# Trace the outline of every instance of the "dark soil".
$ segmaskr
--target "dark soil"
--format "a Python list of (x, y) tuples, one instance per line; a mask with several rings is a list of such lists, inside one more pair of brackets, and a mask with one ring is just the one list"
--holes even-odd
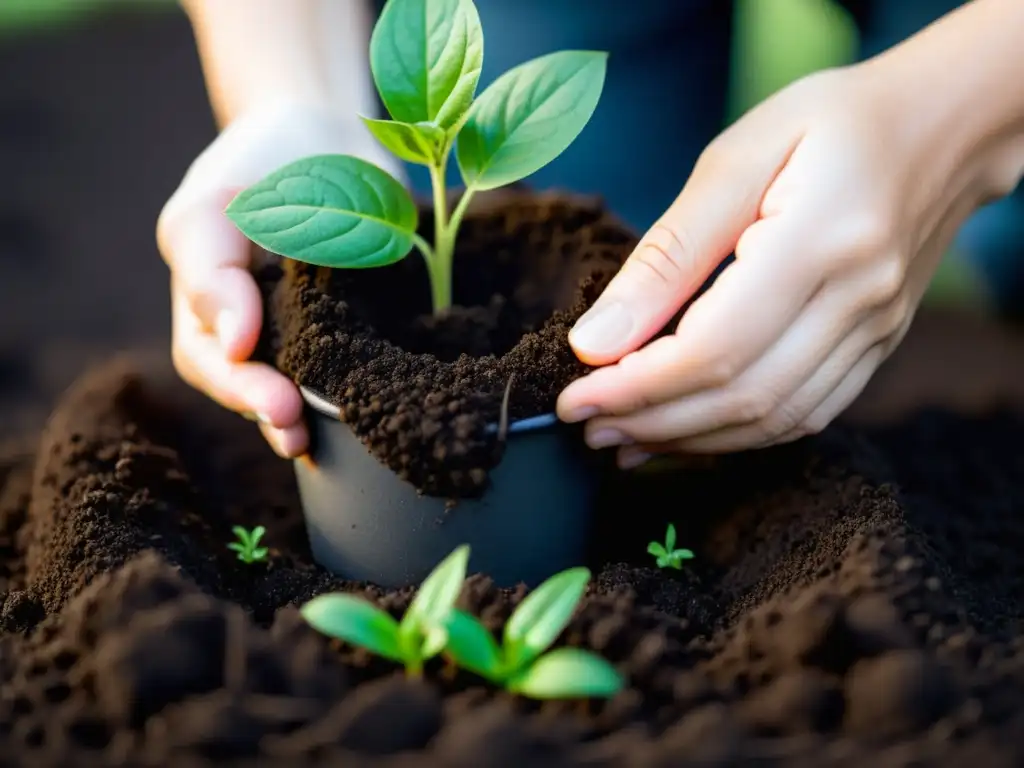
[[(339, 583), (311, 563), (290, 465), (271, 456), (252, 425), (190, 393), (167, 368), (134, 358), (104, 365), (51, 403), (88, 360), (127, 345), (149, 345), (165, 357), (168, 330), (167, 275), (153, 248), (153, 220), (183, 169), (213, 134), (189, 30), (181, 17), (113, 16), (1, 48), (0, 101), (0, 397), (0, 766), (200, 766), (220, 764), (386, 766), (808, 766), (1014, 766), (1024, 764), (1024, 643), (1022, 599), (1024, 340), (968, 318), (921, 315), (904, 343), (852, 411), (872, 428), (839, 427), (796, 446), (728, 459), (691, 461), (672, 472), (611, 478), (599, 505), (592, 592), (564, 639), (605, 653), (629, 678), (629, 690), (605, 705), (529, 705), (432, 668), (424, 686), (407, 683), (387, 664), (326, 641), (304, 627), (293, 607), (328, 589), (356, 589), (397, 613), (410, 595)], [(687, 571), (665, 575), (649, 568), (644, 549), (670, 520), (699, 557)], [(225, 550), (232, 523), (266, 524), (273, 562), (251, 569)], [(499, 592), (475, 575), (462, 600), (496, 627), (520, 595)], [(36, 426), (52, 410), (46, 431), (15, 439), (22, 425)]]
[[(595, 200), (503, 191), (471, 208), (460, 230), (454, 265), (455, 306), (439, 319), (432, 315), (426, 269), (417, 252), (392, 267), (367, 270), (331, 270), (289, 260), (274, 260), (261, 274), (267, 309), (263, 355), (300, 383), (341, 408), (342, 416), (378, 459), (426, 494), (447, 497), (477, 496), (486, 488), (487, 472), (500, 460), (502, 443), (491, 427), (499, 422), (504, 393), (510, 382), (509, 417), (522, 418), (553, 412), (558, 393), (587, 370), (568, 346), (567, 332), (598, 296), (634, 246), (635, 238)], [(433, 216), (424, 211), (420, 234), (433, 240)]]
[[(66, 393), (38, 442), (6, 446), (0, 467), (0, 765), (199, 765), (250, 758), (262, 765), (640, 766), (757, 764), (790, 766), (1019, 764), (1024, 754), (1017, 730), (1024, 719), (1024, 644), (1021, 640), (1024, 528), (1024, 418), (1002, 398), (971, 418), (931, 409), (883, 428), (834, 427), (816, 439), (776, 450), (694, 462), (686, 469), (613, 478), (599, 503), (593, 588), (560, 642), (592, 648), (614, 662), (628, 679), (628, 689), (609, 702), (535, 704), (509, 698), (471, 677), (432, 666), (425, 683), (408, 682), (388, 663), (321, 638), (302, 623), (294, 607), (327, 590), (361, 592), (398, 615), (411, 591), (385, 592), (368, 585), (339, 582), (311, 562), (289, 464), (273, 458), (251, 425), (190, 392), (167, 369), (122, 358), (91, 372)], [(461, 604), (498, 629), (522, 593), (499, 590), (481, 573), (468, 582)], [(699, 557), (683, 573), (653, 571), (644, 550), (670, 520)], [(271, 563), (245, 567), (225, 547), (233, 523), (266, 524)], [(927, 321), (918, 337), (949, 330)], [(911, 333), (907, 355), (923, 348)]]

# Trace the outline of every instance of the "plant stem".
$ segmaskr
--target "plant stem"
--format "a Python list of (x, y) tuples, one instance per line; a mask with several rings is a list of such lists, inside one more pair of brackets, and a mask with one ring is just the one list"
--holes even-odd
[(432, 185), (435, 221), (435, 245), (433, 257), (427, 264), (431, 286), (433, 310), (435, 315), (440, 315), (451, 306), (451, 254), (453, 243), (449, 231), (447, 211), (447, 200), (444, 175), (445, 163), (429, 167)]

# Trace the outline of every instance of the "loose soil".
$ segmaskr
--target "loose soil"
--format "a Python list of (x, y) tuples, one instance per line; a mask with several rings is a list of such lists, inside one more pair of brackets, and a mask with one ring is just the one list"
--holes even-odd
[[(587, 371), (567, 344), (567, 332), (599, 295), (634, 246), (637, 239), (596, 201), (555, 194), (504, 191), (475, 201), (460, 229), (453, 270), (455, 305), (441, 317), (433, 317), (425, 263), (416, 252), (391, 267), (363, 270), (332, 270), (258, 253), (259, 261), (270, 263), (260, 272), (267, 310), (262, 355), (299, 383), (340, 407), (343, 418), (380, 461), (426, 494), (449, 497), (477, 496), (485, 490), (488, 471), (500, 460), (503, 443), (491, 427), (499, 422), (505, 390), (510, 386), (509, 415), (513, 420), (553, 412), (559, 391)], [(420, 216), (422, 236), (433, 241), (433, 215), (426, 209)]]
[[(0, 68), (20, 76), (0, 79), (0, 159), (7, 182), (0, 191), (0, 433), (0, 766), (202, 766), (207, 765), (486, 766), (1012, 766), (1024, 764), (1024, 637), (1021, 615), (1024, 340), (967, 318), (921, 315), (897, 354), (853, 410), (870, 428), (839, 426), (801, 445), (721, 460), (689, 462), (669, 473), (610, 477), (598, 509), (593, 589), (562, 641), (604, 653), (628, 676), (629, 690), (605, 705), (527, 704), (433, 668), (423, 686), (405, 682), (390, 665), (326, 641), (303, 626), (294, 608), (316, 594), (339, 588), (361, 592), (397, 614), (410, 595), (336, 581), (311, 563), (290, 466), (269, 454), (251, 423), (225, 413), (181, 385), (167, 366), (132, 358), (103, 364), (51, 403), (89, 358), (107, 356), (112, 346), (147, 345), (165, 355), (169, 330), (165, 269), (153, 249), (153, 220), (187, 164), (213, 135), (190, 32), (181, 16), (112, 16), (2, 48)], [(643, 550), (671, 520), (699, 558), (683, 573), (652, 571)], [(225, 549), (232, 523), (266, 524), (273, 557), (269, 566), (245, 567)], [(463, 604), (496, 627), (521, 595), (495, 590), (477, 574), (463, 596)], [(53, 411), (45, 431), (14, 439), (22, 424), (34, 426)]]
[[(1020, 764), (1024, 753), (1017, 731), (1024, 719), (1024, 636), (1021, 632), (1024, 534), (1024, 423), (1021, 381), (1004, 382), (1001, 399), (976, 393), (985, 410), (967, 417), (932, 408), (870, 429), (844, 425), (792, 446), (611, 479), (600, 501), (592, 588), (560, 643), (591, 648), (618, 665), (629, 688), (608, 703), (529, 703), (499, 693), (471, 677), (433, 664), (424, 683), (408, 682), (388, 663), (321, 637), (302, 624), (295, 607), (325, 591), (344, 589), (365, 595), (397, 615), (412, 593), (338, 581), (311, 562), (290, 466), (269, 454), (251, 423), (226, 413), (184, 387), (167, 367), (124, 357), (85, 374), (64, 396), (39, 439), (4, 447), (0, 478), (0, 765), (210, 765), (227, 760), (264, 765), (653, 766), (754, 764), (788, 766)], [(698, 555), (691, 568), (670, 574), (653, 570), (643, 549), (671, 520)], [(484, 574), (475, 574), (460, 601), (496, 630), (523, 593), (497, 590)], [(225, 547), (233, 523), (266, 524), (271, 563), (245, 567)], [(910, 358), (962, 325), (925, 321), (906, 343)]]

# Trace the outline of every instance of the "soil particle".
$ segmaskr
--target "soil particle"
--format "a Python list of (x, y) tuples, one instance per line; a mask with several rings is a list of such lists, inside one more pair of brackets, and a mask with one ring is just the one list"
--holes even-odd
[[(627, 679), (627, 688), (609, 702), (529, 702), (501, 693), (474, 677), (431, 661), (422, 682), (407, 680), (393, 664), (318, 635), (302, 621), (296, 606), (325, 591), (359, 593), (399, 617), (413, 593), (341, 581), (312, 564), (290, 466), (271, 455), (251, 423), (223, 411), (182, 385), (168, 369), (120, 358), (83, 376), (63, 397), (37, 443), (3, 453), (0, 479), (0, 765), (204, 765), (599, 766), (759, 765), (798, 766), (1019, 764), (1024, 756), (1017, 734), (1024, 710), (1020, 545), (1024, 530), (1020, 409), (1006, 408), (965, 417), (929, 410), (879, 429), (838, 426), (797, 446), (696, 462), (669, 470), (610, 476), (594, 511), (599, 521), (591, 588), (557, 644), (589, 648), (611, 661)], [(497, 634), (526, 591), (497, 588), (484, 573), (471, 576), (458, 602)], [(271, 562), (250, 568), (225, 548), (232, 524), (267, 525)], [(657, 570), (644, 549), (672, 521), (697, 557), (680, 571)]]
[[(461, 225), (454, 265), (455, 305), (442, 317), (432, 317), (424, 261), (415, 253), (391, 267), (366, 270), (331, 270), (261, 254), (260, 280), (268, 307), (261, 354), (302, 385), (340, 407), (342, 417), (378, 459), (426, 494), (453, 498), (479, 495), (486, 487), (488, 472), (500, 460), (502, 443), (487, 427), (498, 424), (504, 392), (511, 379), (510, 417), (523, 418), (553, 412), (558, 393), (587, 370), (568, 345), (568, 331), (602, 291), (636, 243), (636, 237), (613, 218), (597, 200), (505, 191), (481, 198)], [(432, 215), (421, 215), (422, 236), (432, 239)]]

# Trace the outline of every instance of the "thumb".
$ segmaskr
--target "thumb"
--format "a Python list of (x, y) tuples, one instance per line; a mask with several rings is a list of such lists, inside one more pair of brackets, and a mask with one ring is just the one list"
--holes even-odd
[(171, 199), (157, 227), (159, 248), (175, 279), (174, 283), (184, 294), (187, 305), (206, 331), (214, 333), (227, 357), (234, 360), (246, 360), (255, 348), (262, 324), (262, 298), (249, 268), (252, 245), (222, 212), (233, 195), (228, 191), (222, 191), (186, 202)]
[(667, 211), (642, 239), (592, 308), (582, 316), (569, 334), (569, 341), (579, 359), (588, 365), (602, 365), (614, 362), (638, 348), (660, 331), (732, 251), (744, 230), (757, 219), (761, 198), (780, 164), (775, 157), (758, 158), (762, 167), (755, 161), (741, 164), (730, 158), (720, 159), (729, 150), (716, 148), (715, 152), (705, 151), (682, 191)]

